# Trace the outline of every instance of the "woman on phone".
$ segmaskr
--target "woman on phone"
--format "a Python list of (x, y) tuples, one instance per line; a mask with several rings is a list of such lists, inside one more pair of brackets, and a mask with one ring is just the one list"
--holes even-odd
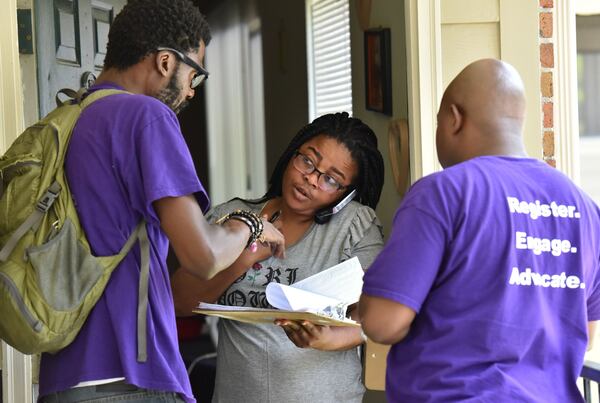
[[(286, 242), (286, 258), (274, 258), (270, 248), (257, 243), (258, 247), (247, 249), (234, 264), (210, 280), (202, 281), (179, 269), (172, 280), (176, 309), (179, 315), (189, 315), (199, 301), (236, 306), (269, 307), (265, 294), (266, 285), (274, 281), (288, 285), (299, 281), (352, 257), (357, 256), (363, 268), (367, 269), (383, 246), (382, 229), (374, 211), (380, 197), (384, 176), (383, 158), (377, 148), (377, 139), (372, 130), (358, 119), (349, 117), (346, 112), (321, 116), (300, 130), (283, 153), (272, 174), (266, 194), (258, 202), (235, 199), (214, 208), (207, 217), (215, 221), (235, 210), (250, 210), (273, 221), (284, 235)], [(298, 322), (278, 320), (276, 324), (257, 325), (221, 319), (219, 323), (219, 339), (217, 351), (217, 373), (213, 402), (362, 402), (364, 390), (361, 380), (362, 369), (357, 347), (364, 342), (359, 328), (321, 326), (306, 321)], [(357, 318), (352, 309), (349, 317)]]

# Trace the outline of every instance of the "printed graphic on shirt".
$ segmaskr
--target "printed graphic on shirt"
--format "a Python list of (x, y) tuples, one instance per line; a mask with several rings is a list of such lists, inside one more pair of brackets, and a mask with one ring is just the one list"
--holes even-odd
[(269, 283), (274, 282), (290, 285), (297, 281), (297, 272), (300, 268), (265, 267), (259, 263), (255, 263), (250, 269), (239, 277), (225, 292), (218, 300), (218, 304), (233, 306), (247, 306), (261, 308), (274, 308), (267, 302), (265, 289)]
[(573, 289), (578, 288), (585, 288), (585, 283), (581, 282), (578, 276), (573, 275), (567, 276), (565, 272), (563, 272), (559, 275), (555, 274), (553, 275), (544, 273), (542, 274), (534, 272), (529, 268), (521, 272), (517, 267), (513, 267), (509, 282), (510, 285), (532, 286), (559, 288), (569, 288)]
[(527, 249), (532, 251), (535, 255), (539, 255), (545, 252), (548, 252), (557, 257), (566, 253), (577, 253), (577, 248), (572, 246), (569, 240), (542, 238), (528, 235), (526, 232), (516, 231), (516, 243), (515, 247), (518, 249)]
[[(532, 201), (520, 200), (516, 197), (509, 197), (507, 199), (507, 205), (510, 213), (525, 215), (532, 220), (544, 219), (557, 220), (579, 220), (581, 216), (577, 206), (558, 203), (554, 201), (544, 202), (538, 200)], [(585, 289), (585, 283), (577, 276), (562, 272), (561, 274), (539, 273), (528, 267), (521, 269), (514, 266), (510, 272), (509, 285), (563, 289)], [(533, 234), (517, 230), (514, 237), (514, 247), (518, 250), (530, 251), (535, 256), (546, 254), (556, 257), (566, 254), (578, 254), (578, 248), (568, 239), (563, 239), (547, 234)]]
[(580, 214), (577, 210), (576, 206), (558, 204), (553, 201), (548, 204), (544, 204), (537, 200), (533, 202), (521, 201), (515, 197), (507, 197), (507, 200), (510, 212), (514, 214), (525, 214), (530, 216), (530, 218), (535, 220), (541, 217), (545, 218), (550, 217), (571, 218), (580, 219)]

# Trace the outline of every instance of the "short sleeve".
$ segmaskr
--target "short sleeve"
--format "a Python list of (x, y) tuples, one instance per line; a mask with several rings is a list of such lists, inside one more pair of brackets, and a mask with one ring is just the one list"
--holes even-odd
[(368, 295), (386, 298), (405, 305), (418, 312), (422, 305), (437, 276), (444, 249), (444, 231), (439, 222), (421, 210), (414, 208), (405, 208), (398, 211), (395, 216), (390, 238), (382, 251), (365, 274), (363, 292)]
[(147, 119), (142, 119), (142, 123), (133, 128), (129, 147), (135, 149), (131, 155), (120, 154), (119, 159), (124, 168), (122, 174), (132, 203), (148, 220), (158, 222), (158, 218), (152, 205), (154, 201), (167, 197), (177, 197), (194, 194), (203, 211), (209, 206), (209, 199), (197, 176), (191, 155), (180, 130), (179, 124), (174, 114), (161, 108), (147, 106), (143, 114)]
[(348, 234), (343, 243), (342, 257), (344, 260), (357, 256), (363, 269), (367, 269), (371, 264), (383, 247), (383, 237), (382, 226), (378, 219), (374, 210), (366, 206), (362, 205), (356, 209), (356, 213), (352, 219), (348, 230)]

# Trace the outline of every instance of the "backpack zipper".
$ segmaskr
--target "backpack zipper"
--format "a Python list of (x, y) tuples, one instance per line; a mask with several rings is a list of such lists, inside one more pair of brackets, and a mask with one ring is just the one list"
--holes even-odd
[(34, 331), (40, 333), (44, 325), (39, 320), (35, 319), (27, 307), (25, 303), (20, 295), (16, 286), (10, 277), (4, 273), (0, 272), (0, 279), (6, 286), (12, 298), (16, 303), (20, 311), (27, 322)]

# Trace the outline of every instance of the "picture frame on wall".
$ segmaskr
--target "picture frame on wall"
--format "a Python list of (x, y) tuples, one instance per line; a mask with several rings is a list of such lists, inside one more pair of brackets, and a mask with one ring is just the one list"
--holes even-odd
[(365, 84), (365, 89), (366, 109), (382, 113), (391, 116), (392, 112), (391, 71), (391, 51), (390, 28), (379, 28), (364, 31)]

